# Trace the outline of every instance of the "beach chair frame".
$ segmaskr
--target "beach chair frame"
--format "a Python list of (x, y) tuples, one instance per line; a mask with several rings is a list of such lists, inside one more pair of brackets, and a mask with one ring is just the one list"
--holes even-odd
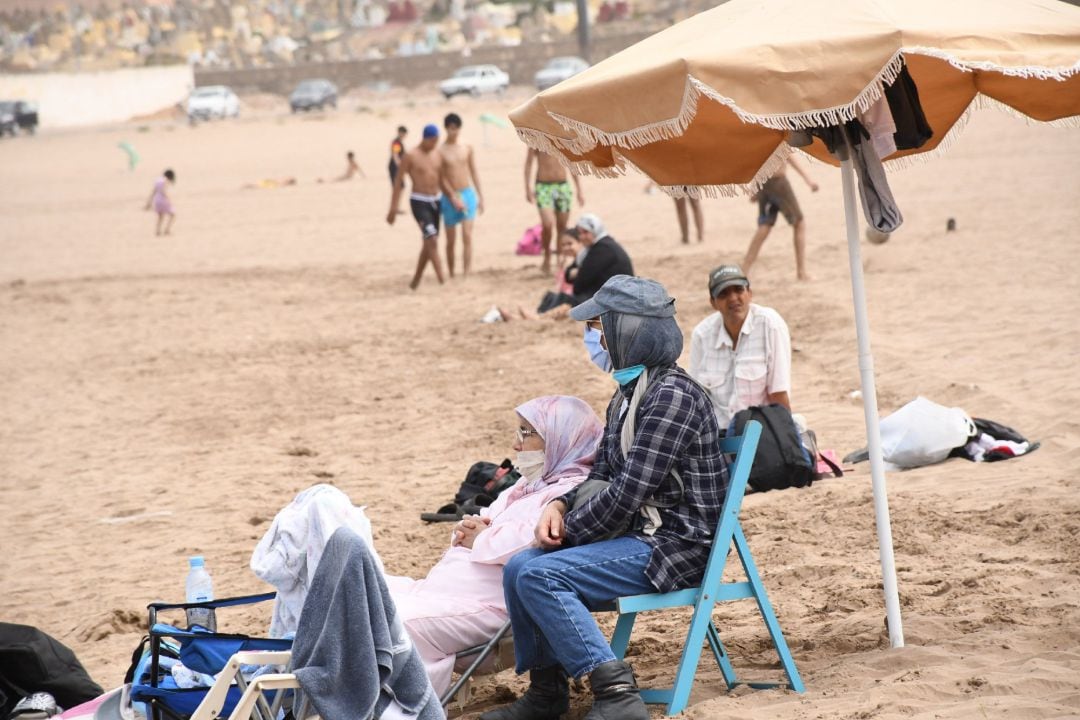
[[(170, 689), (159, 686), (161, 671), (161, 660), (166, 642), (179, 642), (181, 646), (185, 644), (220, 643), (246, 651), (285, 651), (291, 647), (292, 640), (256, 638), (241, 634), (195, 631), (158, 622), (157, 615), (162, 611), (195, 608), (210, 608), (216, 611), (222, 608), (246, 605), (273, 600), (277, 593), (271, 593), (226, 598), (200, 603), (174, 603), (156, 602), (148, 605), (148, 657), (134, 665), (132, 672), (132, 697), (134, 701), (146, 703), (148, 720), (188, 720), (207, 692), (208, 688)], [(238, 684), (229, 689), (225, 704), (229, 709), (239, 700), (245, 689), (242, 677)], [(231, 652), (220, 661), (223, 667), (233, 653)], [(145, 682), (139, 676), (144, 668), (147, 677)]]
[(448, 704), (467, 683), (486, 659), (494, 652), (499, 651), (500, 643), (506, 640), (512, 643), (512, 635), (510, 635), (511, 623), (509, 618), (493, 637), (485, 643), (471, 647), (456, 653), (456, 662), (475, 655), (475, 658), (446, 692), (440, 698), (441, 705), (445, 708)]
[[(721, 673), (730, 690), (740, 684), (755, 688), (783, 687), (783, 683), (739, 682), (712, 618), (713, 610), (717, 602), (754, 598), (775, 647), (790, 690), (801, 694), (805, 689), (753, 559), (738, 519), (747, 482), (761, 433), (760, 422), (749, 421), (740, 436), (721, 440), (722, 452), (734, 455), (728, 491), (701, 586), (670, 592), (621, 597), (616, 600), (615, 608), (619, 615), (610, 645), (617, 659), (624, 659), (636, 617), (639, 612), (689, 606), (694, 608), (672, 688), (641, 690), (641, 697), (648, 704), (667, 704), (666, 715), (680, 713), (687, 705), (704, 643), (708, 642)], [(738, 582), (723, 582), (723, 574), (732, 544), (736, 550), (747, 580)]]

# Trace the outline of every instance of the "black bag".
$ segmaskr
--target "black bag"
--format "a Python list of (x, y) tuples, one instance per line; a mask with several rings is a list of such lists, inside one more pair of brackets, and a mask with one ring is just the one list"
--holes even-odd
[[(480, 461), (473, 464), (467, 473), (466, 477), (454, 497), (454, 502), (460, 506), (472, 500), (481, 507), (489, 505), (503, 490), (513, 485), (520, 476), (509, 459), (505, 459), (499, 466), (490, 462)], [(507, 471), (500, 475), (498, 472), (501, 467)]]
[(735, 413), (728, 431), (728, 436), (741, 435), (744, 427), (749, 420), (757, 420), (763, 427), (748, 482), (754, 491), (763, 492), (788, 488), (809, 486), (816, 477), (816, 460), (804, 445), (797, 427), (788, 408), (778, 404), (755, 406)]
[(91, 700), (103, 694), (103, 689), (91, 679), (72, 651), (55, 639), (34, 627), (0, 622), (0, 717), (6, 717), (19, 700), (36, 692), (48, 692), (62, 708), (70, 708)]
[(446, 504), (433, 513), (425, 512), (420, 515), (421, 519), (427, 522), (452, 522), (462, 519), (465, 515), (478, 514), (481, 509), (490, 505), (499, 494), (516, 483), (521, 476), (509, 459), (504, 459), (502, 463), (497, 465), (491, 462), (481, 461), (474, 463), (469, 469), (452, 502)]

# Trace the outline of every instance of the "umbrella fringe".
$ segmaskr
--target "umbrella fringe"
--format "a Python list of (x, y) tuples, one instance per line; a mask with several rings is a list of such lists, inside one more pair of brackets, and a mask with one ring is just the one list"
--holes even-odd
[(583, 154), (597, 145), (616, 146), (631, 148), (643, 147), (653, 143), (676, 138), (683, 135), (696, 115), (700, 92), (691, 77), (687, 79), (679, 113), (672, 118), (637, 127), (631, 130), (610, 133), (583, 122), (553, 113), (548, 114), (565, 129), (575, 134), (577, 139), (569, 140), (560, 138), (556, 142), (575, 154)]
[(525, 128), (517, 128), (518, 137), (527, 146), (548, 154), (555, 158), (561, 165), (580, 176), (590, 176), (607, 179), (620, 177), (626, 175), (625, 158), (617, 153), (613, 152), (615, 163), (612, 167), (598, 167), (587, 161), (573, 161), (563, 153), (564, 148), (550, 136), (542, 132)]
[(991, 109), (1008, 114), (1024, 121), (1029, 125), (1048, 125), (1053, 127), (1080, 128), (1080, 116), (1072, 116), (1049, 121), (1042, 121), (1025, 114), (1010, 106), (988, 95), (978, 94), (972, 104), (977, 109)]
[(948, 52), (940, 49), (922, 46), (915, 46), (902, 49), (904, 54), (916, 54), (932, 57), (946, 61), (953, 67), (964, 72), (982, 71), (987, 72), (995, 72), (1008, 76), (1025, 78), (1050, 79), (1063, 81), (1080, 72), (1080, 61), (1069, 67), (1027, 66), (1019, 66), (1013, 67), (1001, 65), (987, 61), (968, 61), (962, 60)]
[(708, 97), (712, 100), (729, 108), (742, 122), (779, 130), (802, 130), (819, 127), (829, 127), (842, 124), (856, 118), (858, 114), (867, 110), (882, 97), (885, 87), (893, 83), (903, 68), (903, 50), (896, 52), (893, 56), (859, 94), (850, 102), (844, 105), (795, 113), (775, 114), (762, 115), (748, 112), (739, 107), (734, 100), (721, 94), (696, 78), (690, 77), (689, 81), (698, 89), (699, 93)]
[(1023, 120), (1030, 125), (1045, 125), (1076, 128), (1080, 127), (1080, 117), (1076, 116), (1050, 121), (1039, 121), (987, 95), (977, 94), (936, 147), (928, 151), (886, 160), (882, 164), (890, 171), (901, 170), (941, 156), (949, 151), (964, 131), (974, 111), (984, 109), (993, 109)]
[(682, 198), (687, 197), (695, 199), (710, 198), (730, 198), (756, 194), (761, 188), (787, 160), (794, 150), (787, 142), (782, 142), (765, 162), (750, 182), (743, 184), (703, 185), (680, 185), (660, 186), (661, 191), (674, 198)]
[[(964, 72), (984, 71), (1025, 78), (1051, 79), (1062, 81), (1080, 72), (1080, 62), (1070, 67), (1023, 66), (1011, 67), (980, 61), (963, 61), (947, 51), (923, 46), (913, 46), (899, 49), (859, 94), (850, 102), (840, 106), (785, 114), (758, 114), (746, 111), (733, 100), (693, 76), (688, 76), (680, 109), (675, 117), (619, 132), (606, 132), (592, 125), (555, 113), (548, 114), (574, 137), (570, 138), (554, 137), (538, 131), (518, 129), (519, 137), (532, 147), (548, 152), (563, 151), (581, 155), (599, 145), (634, 149), (681, 136), (695, 118), (702, 95), (728, 108), (743, 122), (773, 129), (787, 131), (833, 126), (848, 122), (867, 110), (882, 97), (885, 88), (894, 82), (903, 68), (905, 54), (918, 54), (937, 58)], [(1063, 124), (1073, 126), (1067, 119)]]

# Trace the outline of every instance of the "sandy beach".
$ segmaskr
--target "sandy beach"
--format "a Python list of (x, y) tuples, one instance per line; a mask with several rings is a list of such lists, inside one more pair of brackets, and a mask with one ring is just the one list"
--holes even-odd
[[(448, 501), (472, 461), (512, 456), (514, 406), (538, 394), (575, 394), (602, 412), (614, 383), (591, 366), (573, 322), (479, 323), (492, 305), (533, 307), (549, 284), (534, 258), (514, 256), (515, 241), (537, 218), (523, 191), (524, 148), (510, 130), (479, 124), (481, 113), (503, 114), (528, 95), (521, 89), (502, 99), (438, 99), (433, 91), (385, 98), (351, 95), (337, 112), (296, 116), (265, 98), (237, 120), (191, 126), (171, 118), (0, 141), (0, 508), (0, 620), (36, 625), (72, 647), (99, 684), (117, 686), (145, 629), (147, 602), (182, 599), (188, 555), (203, 554), (220, 597), (269, 590), (247, 567), (251, 552), (274, 516), (300, 489), (330, 481), (367, 508), (382, 557), (394, 574), (423, 575), (447, 545), (448, 525), (420, 523), (419, 515)], [(1031, 456), (992, 465), (956, 460), (888, 477), (907, 648), (888, 649), (868, 466), (809, 488), (747, 497), (741, 519), (808, 692), (727, 690), (718, 672), (704, 661), (686, 717), (695, 719), (1080, 718), (1080, 293), (1080, 133), (983, 111), (945, 155), (890, 176), (906, 223), (886, 244), (863, 246), (881, 410), (887, 414), (918, 395), (1011, 425), (1043, 446)], [(794, 349), (792, 405), (806, 416), (823, 446), (844, 454), (864, 444), (855, 339), (838, 170), (814, 164), (818, 194), (791, 178), (807, 218), (810, 282), (796, 284), (790, 229), (779, 223), (752, 274), (756, 302), (776, 308), (790, 325)], [(420, 235), (408, 214), (388, 227), (387, 149), (397, 124), (409, 125), (413, 145), (422, 126), (452, 111), (464, 117), (463, 137), (475, 146), (487, 207), (477, 224), (474, 275), (439, 286), (430, 272), (416, 293), (408, 290)], [(757, 213), (745, 198), (705, 201), (706, 242), (681, 246), (671, 199), (644, 193), (645, 177), (616, 180), (583, 179), (586, 204), (628, 250), (639, 274), (663, 282), (675, 298), (685, 336), (708, 312), (706, 271), (722, 262), (742, 259)], [(779, 679), (777, 660), (752, 603), (721, 607), (715, 618), (737, 669), (750, 679)], [(629, 651), (642, 685), (669, 680), (680, 650), (680, 613), (643, 617)], [(152, 214), (142, 210), (154, 180), (167, 166), (176, 170), (174, 235), (155, 238)], [(479, 680), (463, 717), (473, 718), (526, 684), (509, 672)], [(220, 616), (230, 628), (262, 633), (269, 609)], [(340, 173), (351, 148), (368, 177), (348, 183), (317, 184)], [(290, 176), (293, 187), (243, 190), (244, 184)], [(142, 161), (132, 172), (118, 143), (135, 146)], [(576, 695), (572, 720), (583, 716), (590, 700)]]

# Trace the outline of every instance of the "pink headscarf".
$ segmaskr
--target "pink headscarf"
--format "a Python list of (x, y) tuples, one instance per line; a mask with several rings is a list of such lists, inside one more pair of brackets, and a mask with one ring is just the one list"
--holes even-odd
[(519, 482), (512, 490), (512, 495), (524, 495), (563, 479), (573, 477), (585, 478), (590, 472), (598, 445), (603, 433), (603, 425), (591, 407), (580, 398), (569, 396), (544, 396), (529, 401), (517, 407), (516, 412), (536, 429), (545, 443), (545, 464), (541, 477), (531, 482)]

